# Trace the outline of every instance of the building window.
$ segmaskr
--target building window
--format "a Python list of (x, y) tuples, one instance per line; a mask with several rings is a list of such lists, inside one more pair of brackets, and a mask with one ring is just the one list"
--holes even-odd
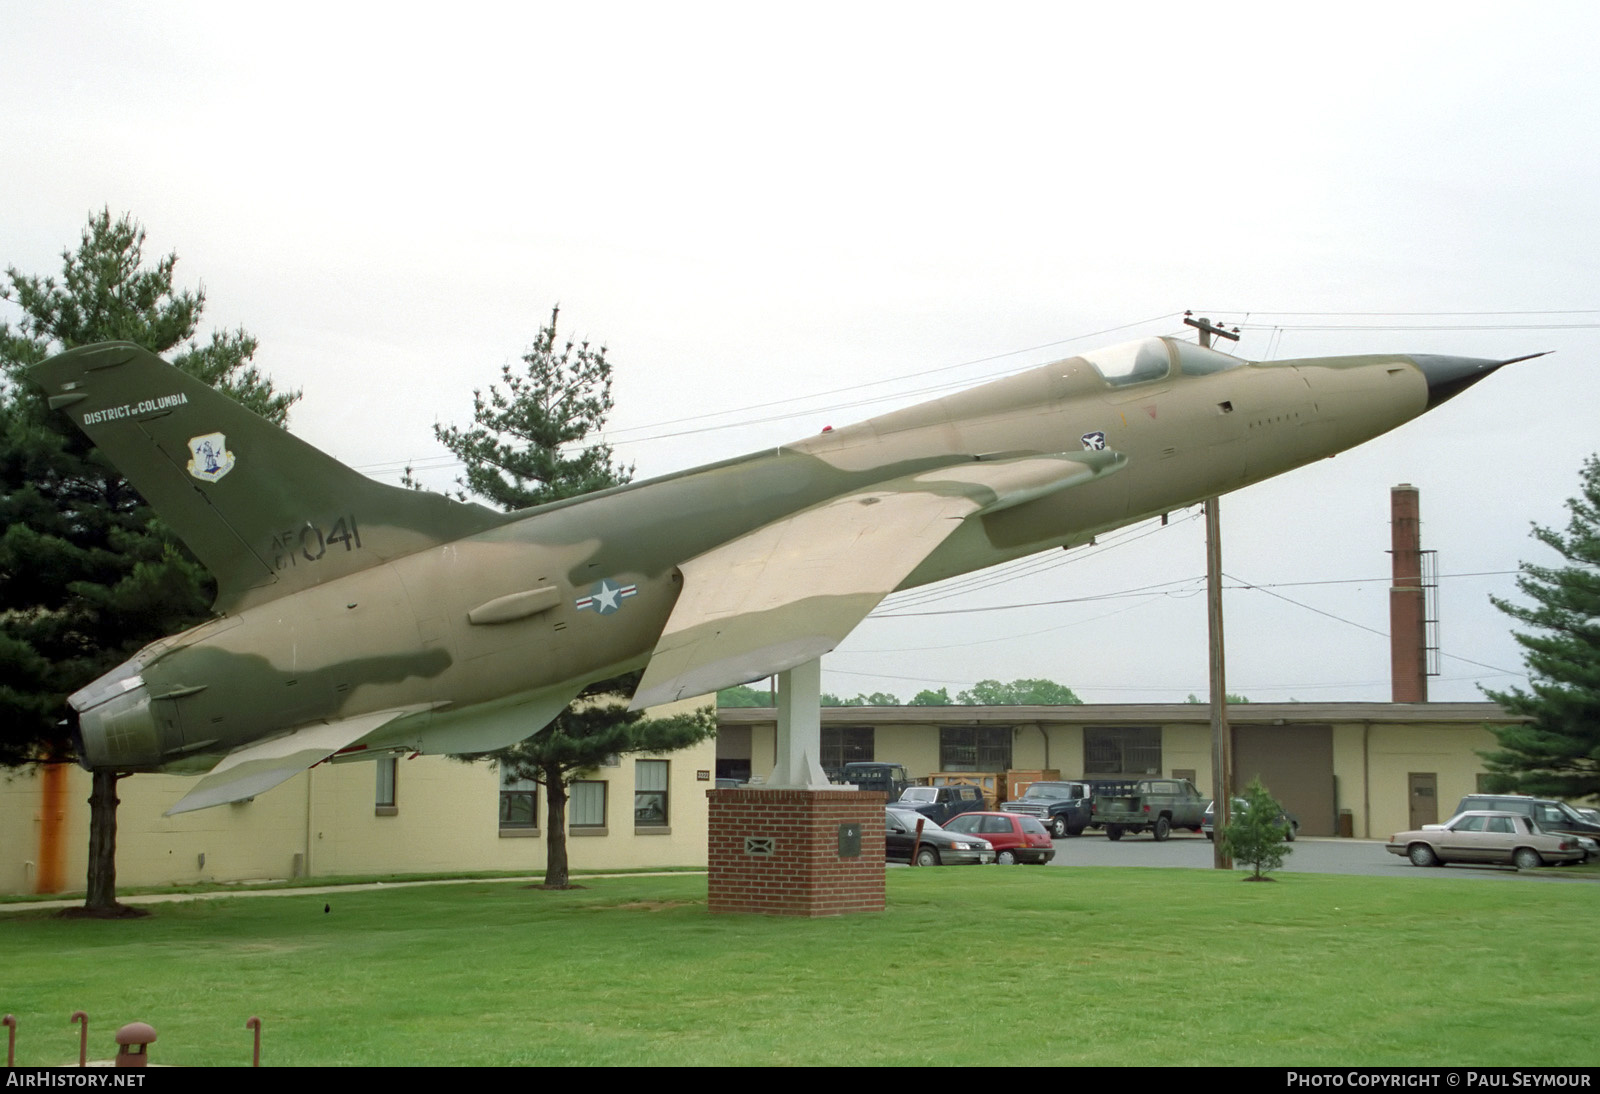
[(376, 778), (375, 811), (376, 815), (397, 815), (396, 789), (397, 785), (397, 758), (393, 756), (383, 756), (376, 761)]
[(820, 764), (831, 780), (837, 781), (846, 763), (855, 762), (870, 762), (874, 760), (874, 730), (870, 727), (823, 727), (821, 731), (820, 750)]
[(960, 772), (1001, 772), (1009, 770), (1012, 764), (1012, 727), (951, 726), (941, 728), (940, 745), (940, 770)]
[(668, 795), (669, 761), (659, 760), (637, 760), (636, 764), (634, 814), (634, 825), (642, 827), (662, 827), (668, 824)]
[(573, 829), (604, 829), (606, 825), (606, 810), (607, 782), (584, 780), (570, 783), (569, 816), (569, 827)]
[(1106, 775), (1153, 776), (1161, 774), (1161, 728), (1154, 726), (1142, 727), (1086, 727), (1084, 731), (1084, 772), (1086, 776)]
[(530, 779), (515, 779), (503, 767), (500, 772), (499, 817), (499, 828), (504, 829), (530, 830), (538, 827), (538, 787), (536, 782)]

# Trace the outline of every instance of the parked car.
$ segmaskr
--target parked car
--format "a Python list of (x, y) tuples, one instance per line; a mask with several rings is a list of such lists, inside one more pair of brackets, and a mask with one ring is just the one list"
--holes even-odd
[(1089, 783), (1077, 781), (1039, 781), (1031, 784), (1019, 799), (1001, 803), (1001, 810), (1038, 818), (1055, 837), (1078, 836), (1089, 826), (1091, 790)]
[(1585, 854), (1573, 836), (1544, 833), (1535, 822), (1523, 814), (1499, 811), (1471, 811), (1460, 814), (1444, 824), (1393, 835), (1387, 845), (1388, 852), (1408, 858), (1413, 865), (1427, 867), (1447, 863), (1490, 863), (1515, 866), (1519, 869), (1531, 869), (1554, 863), (1581, 861)]
[[(1502, 811), (1520, 814), (1533, 820), (1544, 832), (1552, 834), (1568, 834), (1592, 841), (1600, 838), (1600, 823), (1594, 823), (1568, 804), (1552, 799), (1542, 799), (1521, 795), (1472, 794), (1463, 797), (1456, 810), (1457, 815), (1472, 811)], [(1584, 846), (1587, 857), (1597, 857), (1600, 845)]]
[(983, 809), (985, 804), (982, 789), (972, 785), (956, 784), (942, 786), (910, 787), (904, 791), (896, 805), (921, 814), (937, 822), (947, 825), (950, 819), (960, 814)]
[[(1277, 822), (1283, 828), (1285, 842), (1293, 842), (1297, 837), (1299, 824), (1296, 816), (1280, 808), (1277, 817)], [(1202, 830), (1208, 840), (1214, 839), (1214, 819), (1215, 800), (1207, 804), (1203, 815)], [(1246, 806), (1245, 799), (1234, 798), (1232, 812), (1234, 818), (1240, 817)]]
[[(995, 848), (986, 840), (969, 834), (958, 834), (947, 831), (938, 824), (915, 812), (888, 807), (885, 811), (885, 853), (887, 862), (902, 862), (920, 866), (971, 864), (993, 864), (996, 860)], [(919, 838), (917, 827), (919, 821), (923, 824)]]
[(1055, 849), (1049, 833), (1038, 819), (1012, 813), (976, 811), (962, 814), (944, 826), (948, 832), (979, 836), (994, 846), (997, 862), (1006, 865), (1022, 862), (1037, 864), (1046, 864), (1055, 856)]

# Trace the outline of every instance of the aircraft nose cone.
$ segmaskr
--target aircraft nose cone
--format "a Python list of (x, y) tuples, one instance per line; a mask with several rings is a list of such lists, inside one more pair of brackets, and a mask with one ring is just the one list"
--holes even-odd
[(1501, 360), (1435, 355), (1412, 355), (1411, 359), (1424, 374), (1429, 388), (1427, 409), (1431, 409), (1458, 394), (1505, 365), (1543, 355), (1532, 354), (1523, 357)]

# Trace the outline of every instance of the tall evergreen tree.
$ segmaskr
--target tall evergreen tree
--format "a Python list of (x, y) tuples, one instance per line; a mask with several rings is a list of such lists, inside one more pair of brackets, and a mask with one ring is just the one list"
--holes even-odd
[[(298, 392), (279, 392), (250, 362), (258, 342), (243, 330), (212, 333), (204, 344), (195, 340), (205, 302), (205, 292), (174, 289), (175, 253), (144, 265), (144, 229), (130, 215), (92, 214), (77, 249), (64, 251), (61, 278), (30, 276), (8, 267), (0, 296), (21, 314), (0, 322), (0, 765), (68, 760), (65, 697), (155, 639), (205, 618), (214, 590), (209, 576), (64, 416), (50, 410), (44, 393), (25, 381), (25, 369), (60, 351), (107, 340), (136, 341), (281, 426)], [(115, 772), (96, 772), (91, 807), (88, 908), (115, 913)]]
[[(474, 424), (468, 428), (434, 426), (437, 439), (465, 464), (461, 496), (477, 495), (507, 510), (526, 508), (628, 483), (634, 469), (617, 465), (610, 446), (596, 441), (612, 408), (611, 367), (603, 347), (557, 338), (558, 307), (522, 359), (523, 370), (502, 366), (503, 386), (474, 392)], [(510, 778), (535, 781), (545, 790), (547, 860), (545, 888), (567, 888), (570, 884), (566, 818), (570, 784), (615, 755), (675, 751), (714, 736), (717, 725), (711, 708), (668, 718), (647, 718), (626, 708), (640, 676), (635, 673), (591, 684), (551, 725), (513, 746), (477, 758), (493, 759)], [(405, 482), (416, 486), (408, 471)]]
[(1494, 728), (1501, 749), (1482, 753), (1491, 774), (1489, 790), (1511, 790), (1567, 800), (1600, 800), (1600, 455), (1592, 455), (1584, 462), (1580, 494), (1566, 502), (1571, 515), (1565, 532), (1534, 525), (1532, 537), (1559, 554), (1565, 564), (1550, 567), (1523, 562), (1517, 585), (1531, 605), (1491, 597), (1496, 607), (1531, 629), (1516, 634), (1529, 675), (1529, 688), (1485, 693), (1511, 713), (1530, 717), (1529, 723)]

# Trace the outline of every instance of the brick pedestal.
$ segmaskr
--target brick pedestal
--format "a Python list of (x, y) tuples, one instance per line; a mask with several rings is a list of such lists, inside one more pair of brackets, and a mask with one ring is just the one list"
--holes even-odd
[[(884, 794), (868, 792), (829, 790), (723, 789), (709, 791), (709, 910), (714, 913), (755, 913), (812, 917), (884, 910), (885, 902)], [(841, 854), (840, 831), (842, 825), (859, 825), (860, 854)]]

